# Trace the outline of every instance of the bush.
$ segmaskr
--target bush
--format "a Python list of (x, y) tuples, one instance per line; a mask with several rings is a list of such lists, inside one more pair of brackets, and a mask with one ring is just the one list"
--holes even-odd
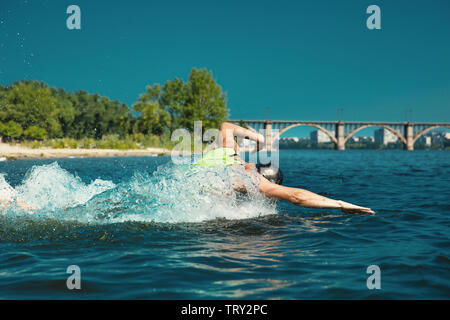
[(64, 144), (63, 140), (61, 139), (55, 139), (57, 140), (53, 140), (53, 145), (52, 143), (51, 147), (57, 149), (61, 149), (65, 147)]
[(30, 126), (24, 131), (24, 135), (26, 139), (33, 140), (45, 140), (43, 139), (47, 136), (47, 132), (45, 129), (35, 126)]
[(15, 139), (17, 139), (21, 137), (23, 133), (23, 131), (20, 125), (14, 121), (10, 120), (6, 125), (4, 124), (0, 126), (0, 135), (6, 139), (10, 140)]
[(133, 136), (133, 140), (137, 142), (138, 143), (144, 143), (146, 139), (147, 136), (142, 133), (134, 133)]
[(153, 135), (146, 135), (141, 142), (143, 147), (147, 148), (150, 147), (159, 147), (161, 146), (161, 142), (160, 137)]
[(65, 148), (70, 148), (74, 149), (78, 148), (78, 141), (72, 138), (64, 138), (63, 140)]
[[(152, 147), (160, 147), (170, 149), (177, 143), (170, 141), (169, 135), (161, 137), (154, 135), (144, 135), (138, 134), (133, 136), (128, 135), (122, 138), (117, 135), (106, 135), (100, 140), (95, 140), (92, 138), (85, 138), (78, 140), (71, 138), (61, 138), (37, 140), (27, 140), (19, 142), (22, 146), (33, 148), (45, 147), (58, 149), (67, 148), (102, 149), (116, 149), (121, 150), (136, 149), (140, 149)], [(29, 130), (26, 135), (36, 137), (36, 135), (31, 135), (30, 130)]]
[(40, 141), (35, 140), (33, 141), (24, 141), (20, 143), (20, 146), (22, 146), (35, 149), (39, 148), (43, 146), (43, 143)]
[(133, 141), (129, 136), (125, 139), (119, 139), (118, 135), (105, 135), (102, 139), (97, 141), (96, 147), (100, 149), (118, 149), (122, 150), (131, 149), (138, 149), (138, 147), (135, 141)]
[(42, 147), (42, 146), (41, 142), (37, 141), (33, 141), (30, 146), (31, 148), (36, 149)]
[(83, 138), (83, 139), (79, 141), (79, 145), (81, 148), (88, 149), (95, 148), (96, 146), (95, 140), (92, 138)]

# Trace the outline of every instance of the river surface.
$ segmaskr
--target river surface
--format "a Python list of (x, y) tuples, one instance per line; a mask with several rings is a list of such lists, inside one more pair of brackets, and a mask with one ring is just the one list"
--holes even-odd
[[(11, 186), (19, 199), (34, 207), (32, 215), (14, 205), (0, 213), (0, 299), (333, 299), (450, 299), (450, 155), (450, 151), (352, 150), (341, 152), (333, 150), (281, 150), (280, 165), (284, 174), (283, 184), (307, 189), (325, 196), (372, 208), (377, 214), (373, 216), (349, 215), (336, 210), (302, 208), (286, 203), (269, 201), (255, 192), (245, 196), (208, 191), (229, 188), (228, 176), (235, 173), (219, 170), (190, 175), (170, 162), (170, 157), (145, 157), (2, 161), (0, 167), (0, 189)], [(81, 273), (81, 290), (67, 288), (67, 267), (77, 265)], [(373, 265), (379, 266), (381, 290), (367, 288), (367, 268)], [(252, 181), (246, 181), (250, 190)]]

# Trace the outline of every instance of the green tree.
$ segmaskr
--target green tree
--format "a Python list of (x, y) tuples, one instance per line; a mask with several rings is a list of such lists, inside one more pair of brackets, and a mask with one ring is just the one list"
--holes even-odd
[(186, 84), (186, 100), (181, 113), (181, 121), (184, 127), (193, 130), (194, 121), (202, 120), (204, 129), (213, 128), (218, 128), (222, 122), (226, 120), (228, 116), (228, 111), (226, 107), (226, 97), (221, 88), (212, 77), (212, 72), (205, 69), (199, 69), (192, 68), (188, 81)]
[(62, 132), (62, 136), (67, 137), (71, 136), (72, 128), (74, 125), (75, 116), (76, 112), (75, 107), (77, 101), (75, 95), (71, 93), (67, 93), (64, 89), (51, 88), (53, 96), (57, 99), (57, 107), (59, 111), (57, 117), (61, 127)]
[(68, 131), (68, 136), (77, 138), (88, 137), (97, 139), (101, 139), (103, 135), (110, 134), (118, 134), (123, 136), (130, 132), (130, 125), (129, 123), (132, 118), (130, 111), (126, 104), (117, 101), (112, 101), (105, 97), (102, 97), (97, 94), (89, 94), (85, 91), (78, 91), (70, 98), (74, 107), (75, 115)]
[(221, 88), (213, 78), (212, 72), (203, 69), (199, 70), (194, 68), (191, 70), (187, 83), (181, 79), (175, 78), (171, 81), (167, 81), (163, 86), (156, 84), (147, 87), (145, 93), (140, 95), (138, 102), (135, 104), (133, 109), (141, 114), (137, 119), (137, 130), (140, 132), (148, 132), (142, 130), (150, 130), (149, 132), (160, 134), (167, 128), (170, 132), (178, 128), (186, 128), (193, 131), (194, 121), (203, 121), (203, 129), (213, 128), (217, 128), (227, 119), (228, 113), (226, 106), (226, 98)]
[(136, 121), (136, 131), (147, 134), (161, 135), (170, 125), (171, 118), (169, 114), (159, 102), (160, 100), (161, 88), (158, 84), (153, 86), (148, 86), (146, 93), (140, 95), (137, 103), (133, 107), (134, 110), (140, 114), (140, 115)]
[(52, 92), (45, 83), (34, 81), (23, 81), (21, 82), (16, 82), (11, 86), (0, 91), (0, 121), (6, 122), (11, 121), (19, 124), (21, 128), (25, 129), (32, 125), (38, 126), (45, 129), (51, 136), (57, 136), (61, 134), (61, 128), (57, 117), (58, 113), (57, 102), (56, 98), (52, 94)]
[(2, 142), (4, 135), (5, 137), (6, 125), (4, 125), (1, 121), (0, 124), (0, 142)]
[(186, 89), (184, 81), (181, 79), (175, 78), (171, 81), (166, 81), (166, 82), (160, 95), (159, 103), (165, 108), (169, 114), (171, 119), (170, 132), (172, 132), (176, 129), (182, 126), (181, 116), (183, 108), (185, 104), (186, 98)]

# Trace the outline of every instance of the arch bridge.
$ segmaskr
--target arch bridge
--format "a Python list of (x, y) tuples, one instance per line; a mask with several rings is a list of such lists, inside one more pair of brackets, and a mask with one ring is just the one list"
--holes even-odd
[(378, 127), (383, 128), (393, 133), (403, 144), (405, 150), (414, 150), (414, 143), (423, 135), (433, 129), (442, 127), (445, 128), (450, 128), (450, 123), (418, 122), (362, 122), (340, 121), (294, 121), (272, 120), (230, 120), (230, 122), (238, 125), (244, 123), (252, 130), (264, 133), (267, 150), (272, 150), (273, 143), (280, 138), (281, 134), (297, 126), (309, 126), (314, 127), (323, 132), (328, 136), (335, 145), (337, 150), (345, 150), (345, 143), (357, 132), (368, 127)]

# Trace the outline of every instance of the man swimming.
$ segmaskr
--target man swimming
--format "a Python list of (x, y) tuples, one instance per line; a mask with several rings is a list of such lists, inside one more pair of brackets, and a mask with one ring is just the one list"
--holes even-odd
[[(286, 200), (296, 205), (311, 208), (322, 208), (339, 209), (346, 213), (365, 214), (375, 214), (371, 209), (354, 205), (340, 200), (334, 200), (303, 189), (283, 186), (270, 181), (262, 174), (256, 171), (256, 165), (247, 163), (240, 158), (238, 145), (234, 138), (236, 137), (247, 138), (257, 143), (257, 149), (261, 149), (264, 143), (264, 137), (260, 134), (226, 122), (221, 125), (219, 135), (216, 144), (216, 148), (206, 153), (203, 157), (196, 161), (195, 165), (200, 167), (223, 166), (241, 166), (257, 187), (258, 191), (262, 194), (270, 198), (281, 200)], [(15, 204), (32, 214), (35, 208), (17, 199), (17, 194), (14, 189), (5, 182), (0, 190), (0, 211)], [(246, 185), (237, 176), (231, 178), (231, 183), (234, 190), (240, 193), (247, 193)], [(205, 189), (209, 192), (215, 192), (210, 188)]]
[[(235, 137), (246, 138), (257, 142), (257, 150), (261, 149), (264, 143), (264, 137), (260, 134), (227, 122), (221, 125), (216, 148), (208, 152), (196, 162), (196, 165), (204, 167), (220, 165), (226, 166), (243, 165), (246, 173), (254, 179), (256, 165), (247, 163), (240, 158), (238, 145), (235, 140)], [(369, 214), (373, 216), (374, 212), (369, 208), (359, 206), (339, 200), (330, 199), (325, 197), (303, 189), (283, 186), (270, 181), (260, 173), (256, 173), (258, 177), (258, 186), (259, 192), (270, 198), (281, 200), (285, 200), (299, 206), (313, 208), (339, 209), (343, 212), (357, 214)], [(233, 186), (236, 191), (243, 192), (245, 187), (238, 181), (232, 181)]]

